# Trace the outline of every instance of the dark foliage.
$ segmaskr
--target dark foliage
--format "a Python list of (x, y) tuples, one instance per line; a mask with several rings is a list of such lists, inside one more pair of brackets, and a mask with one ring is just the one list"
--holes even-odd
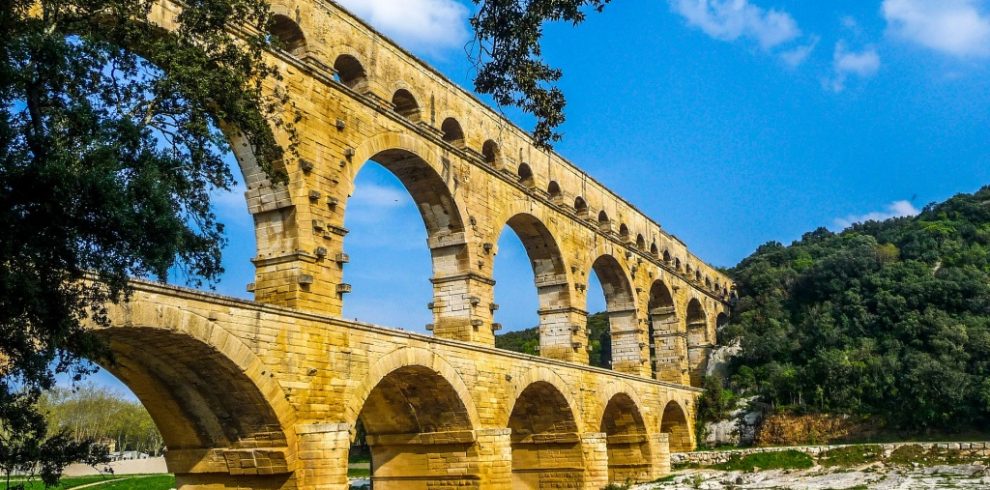
[(858, 224), (838, 234), (819, 228), (787, 247), (773, 241), (762, 246), (731, 271), (741, 289), (731, 324), (722, 332), (723, 342), (741, 340), (742, 352), (732, 367), (731, 385), (738, 391), (762, 395), (769, 403), (799, 411), (865, 415), (884, 421), (891, 429), (947, 429), (990, 424), (990, 196), (990, 186), (970, 195), (958, 195), (943, 203), (927, 206), (919, 216)]
[(550, 21), (565, 21), (577, 25), (585, 19), (585, 9), (601, 11), (610, 0), (474, 0), (479, 9), (470, 21), (476, 36), (475, 51), (480, 65), (475, 80), (475, 88), (478, 92), (491, 95), (498, 104), (515, 106), (535, 116), (537, 120), (532, 136), (538, 145), (548, 148), (551, 143), (560, 139), (560, 135), (555, 129), (564, 122), (565, 95), (554, 85), (562, 75), (561, 71), (548, 65), (543, 61), (540, 45), (544, 23)]
[(282, 153), (269, 128), (282, 123), (284, 99), (262, 96), (261, 83), (278, 74), (261, 60), (262, 51), (271, 41), (265, 33), (240, 40), (223, 27), (236, 22), (264, 33), (270, 20), (267, 3), (261, 0), (185, 1), (174, 32), (166, 33), (147, 22), (154, 3), (149, 0), (7, 0), (0, 5), (0, 167), (0, 460), (11, 466), (36, 456), (46, 477), (70, 458), (91, 452), (89, 444), (69, 442), (60, 434), (49, 434), (34, 404), (42, 390), (53, 387), (55, 373), (85, 374), (89, 369), (80, 360), (85, 358), (110, 362), (106, 347), (84, 328), (85, 323), (106, 324), (104, 305), (126, 299), (128, 276), (165, 278), (171, 269), (180, 267), (195, 284), (214, 280), (221, 271), (220, 252), (224, 242), (223, 229), (210, 210), (210, 190), (229, 187), (233, 179), (222, 157), (228, 149), (226, 136), (218, 128), (251, 144), (260, 165), (271, 172)]

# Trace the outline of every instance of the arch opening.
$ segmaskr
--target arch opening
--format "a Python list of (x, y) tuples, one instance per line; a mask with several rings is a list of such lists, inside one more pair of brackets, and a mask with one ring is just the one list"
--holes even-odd
[(561, 189), (559, 185), (556, 181), (550, 181), (547, 188), (547, 194), (553, 201), (558, 202), (561, 197), (562, 197), (562, 193)]
[(611, 231), (611, 222), (607, 214), (604, 210), (601, 210), (598, 215), (598, 224), (600, 229), (606, 232)]
[(638, 250), (645, 251), (646, 249), (646, 244), (645, 239), (642, 234), (638, 234), (636, 238), (636, 246)]
[(535, 181), (533, 173), (530, 167), (527, 163), (521, 163), (518, 168), (517, 172), (518, 180), (523, 186), (528, 187), (532, 187), (535, 185)]
[[(128, 387), (147, 410), (158, 429), (167, 448), (166, 461), (169, 471), (176, 474), (178, 485), (194, 484), (206, 477), (235, 480), (255, 488), (280, 488), (293, 472), (294, 443), (285, 431), (291, 422), (284, 420), (286, 407), (279, 407), (280, 399), (271, 393), (265, 379), (255, 380), (248, 375), (256, 367), (242, 364), (244, 356), (226, 352), (238, 348), (236, 341), (213, 346), (180, 330), (163, 326), (119, 326), (97, 331), (97, 335), (108, 341), (115, 362), (100, 362), (101, 366)], [(240, 454), (263, 446), (270, 456), (267, 476), (254, 476), (242, 481), (241, 467), (231, 468), (223, 457), (219, 460), (210, 455)]]
[(642, 352), (646, 345), (641, 339), (645, 333), (638, 326), (636, 311), (635, 298), (630, 281), (620, 263), (611, 255), (602, 255), (596, 259), (592, 266), (592, 271), (600, 283), (608, 316), (608, 328), (601, 338), (601, 367), (629, 373), (642, 374), (645, 367)]
[(647, 428), (636, 402), (626, 393), (620, 393), (612, 397), (606, 406), (599, 430), (606, 434), (606, 440), (609, 481), (619, 483), (644, 482), (652, 478), (653, 456), (649, 441)]
[(656, 243), (652, 242), (650, 248), (650, 254), (655, 257), (660, 257), (659, 250)]
[(707, 315), (701, 302), (694, 297), (689, 303), (686, 312), (687, 342), (690, 382), (692, 386), (701, 387), (703, 382), (703, 378), (707, 369), (708, 357), (712, 349), (711, 341), (709, 337)]
[(501, 159), (501, 151), (499, 146), (494, 140), (486, 140), (482, 148), (482, 153), (486, 163), (493, 167), (498, 167)]
[(279, 14), (274, 14), (267, 32), (277, 40), (278, 47), (295, 56), (303, 56), (306, 52), (306, 40), (303, 32), (299, 25), (287, 16)]
[[(571, 304), (570, 289), (562, 254), (554, 236), (540, 220), (530, 214), (517, 214), (507, 221), (499, 241), (499, 254), (503, 253), (503, 242), (507, 236), (514, 235), (519, 239), (528, 259), (535, 285), (538, 305), (539, 345), (539, 354), (545, 357), (569, 360), (573, 359), (575, 350), (571, 339), (572, 333), (569, 327), (571, 323), (569, 308)], [(496, 286), (495, 292), (499, 305), (508, 304), (508, 308), (499, 307), (496, 313), (496, 318), (506, 318), (519, 317), (519, 313), (512, 303), (528, 303), (524, 299), (507, 303), (501, 298), (506, 298), (506, 288)], [(502, 271), (498, 268), (501, 262), (496, 261), (496, 273)], [(518, 327), (531, 325), (514, 325), (508, 330), (513, 330)], [(517, 288), (513, 287), (513, 293), (518, 292)]]
[(395, 111), (399, 114), (413, 122), (419, 121), (420, 117), (420, 108), (418, 103), (412, 93), (404, 89), (399, 89), (394, 94), (392, 98), (392, 104)]
[[(431, 165), (417, 155), (407, 150), (391, 149), (376, 154), (360, 168), (353, 182), (354, 187), (344, 204), (338, 204), (335, 210), (343, 215), (346, 235), (343, 239), (345, 259), (341, 262), (343, 281), (351, 286), (351, 292), (341, 296), (344, 317), (407, 328), (425, 325), (435, 320), (440, 311), (431, 312), (426, 306), (435, 298), (429, 287), (423, 287), (427, 280), (464, 263), (460, 258), (466, 253), (465, 246), (457, 238), (464, 229), (459, 208), (442, 177)], [(324, 247), (333, 250), (338, 237), (331, 234)], [(393, 308), (381, 308), (382, 301), (389, 303)]]
[(668, 434), (669, 447), (670, 453), (686, 452), (690, 451), (694, 448), (691, 439), (691, 431), (687, 416), (685, 412), (678, 402), (671, 401), (665, 406), (661, 421), (661, 432)]
[(465, 148), (465, 136), (462, 128), (460, 124), (456, 119), (449, 117), (444, 120), (441, 126), (442, 138), (445, 141), (456, 147), (461, 148)]
[(578, 215), (583, 217), (587, 216), (588, 212), (588, 207), (586, 202), (583, 197), (577, 196), (574, 201), (574, 207), (575, 211)]
[(664, 281), (656, 280), (651, 287), (648, 306), (650, 318), (651, 361), (656, 379), (677, 383), (685, 383), (687, 355), (684, 335), (680, 330), (673, 296)]
[(480, 476), (469, 471), (459, 474), (448, 471), (451, 466), (476, 467), (477, 453), (472, 422), (465, 403), (451, 383), (436, 371), (424, 366), (403, 366), (389, 373), (368, 394), (358, 416), (371, 457), (371, 481), (376, 490), (419, 488), (424, 481), (445, 484), (454, 487), (470, 487)]
[(508, 427), (511, 431), (512, 469), (512, 489), (581, 488), (584, 481), (584, 465), (579, 430), (572, 410), (565, 396), (550, 383), (539, 381), (528, 386), (517, 398), (509, 418)]
[(361, 63), (355, 57), (345, 54), (337, 57), (333, 67), (335, 71), (337, 81), (351, 89), (360, 92), (367, 90), (367, 77), (366, 72)]

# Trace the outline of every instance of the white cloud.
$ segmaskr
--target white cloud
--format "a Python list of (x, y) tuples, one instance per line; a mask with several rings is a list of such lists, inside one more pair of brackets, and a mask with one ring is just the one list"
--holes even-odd
[(818, 36), (812, 36), (811, 42), (807, 44), (799, 46), (783, 52), (780, 55), (781, 59), (790, 67), (796, 67), (802, 64), (816, 47), (820, 39)]
[(468, 9), (461, 3), (456, 0), (336, 0), (343, 6), (401, 44), (416, 49), (421, 49), (435, 55), (447, 49), (462, 47), (468, 38), (467, 25)]
[(843, 218), (838, 218), (834, 220), (835, 225), (844, 229), (856, 223), (860, 223), (868, 221), (882, 221), (888, 219), (897, 217), (914, 216), (920, 213), (920, 210), (914, 207), (912, 203), (906, 200), (899, 200), (889, 204), (885, 210), (881, 211), (875, 211), (860, 215), (850, 215)]
[(888, 25), (888, 32), (900, 38), (946, 54), (958, 57), (990, 57), (990, 14), (978, 8), (984, 4), (985, 0), (884, 0), (882, 7), (884, 17)]
[(868, 47), (858, 52), (849, 50), (843, 41), (839, 41), (836, 45), (833, 58), (833, 77), (827, 81), (828, 86), (837, 93), (844, 90), (847, 79), (851, 76), (857, 76), (861, 78), (867, 78), (873, 75), (879, 70), (881, 63), (879, 55), (874, 47)]
[(711, 37), (726, 41), (733, 41), (743, 38), (755, 40), (765, 51), (797, 39), (802, 34), (797, 23), (789, 13), (773, 9), (767, 10), (751, 4), (746, 0), (669, 0), (673, 10), (685, 18), (689, 24), (699, 28)]

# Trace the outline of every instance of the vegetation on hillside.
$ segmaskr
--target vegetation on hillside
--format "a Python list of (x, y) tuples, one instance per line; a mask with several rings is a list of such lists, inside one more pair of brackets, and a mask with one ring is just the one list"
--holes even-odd
[[(611, 355), (610, 338), (608, 334), (608, 319), (607, 312), (600, 312), (588, 316), (588, 327), (589, 345), (592, 349), (589, 353), (589, 363), (594, 366), (610, 368), (611, 362)], [(497, 348), (533, 355), (539, 355), (539, 330), (537, 326), (531, 328), (497, 335), (495, 341)]]
[(740, 295), (731, 323), (721, 332), (721, 343), (741, 341), (742, 352), (733, 362), (729, 385), (737, 392), (759, 395), (772, 406), (801, 412), (863, 415), (892, 428), (916, 430), (984, 426), (990, 421), (990, 197), (990, 186), (974, 194), (956, 196), (941, 204), (928, 205), (918, 216), (857, 224), (838, 234), (819, 228), (789, 246), (770, 241), (732, 270)]

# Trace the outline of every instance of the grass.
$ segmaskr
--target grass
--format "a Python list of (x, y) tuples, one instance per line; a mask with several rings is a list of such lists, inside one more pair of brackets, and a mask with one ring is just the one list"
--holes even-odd
[[(173, 475), (123, 475), (119, 476), (109, 475), (92, 475), (88, 476), (63, 478), (55, 490), (67, 490), (84, 485), (101, 482), (105, 483), (91, 487), (94, 490), (168, 490), (175, 487), (175, 479)], [(25, 490), (46, 490), (45, 485), (36, 477), (25, 485)], [(23, 480), (17, 481), (12, 479), (11, 484), (24, 482)]]
[(714, 465), (712, 468), (727, 471), (753, 471), (757, 469), (763, 470), (780, 469), (806, 469), (814, 466), (814, 460), (808, 455), (802, 452), (794, 450), (785, 450), (787, 451), (757, 453), (741, 456), (734, 456), (724, 463)]
[(883, 456), (883, 450), (880, 446), (872, 445), (858, 445), (836, 448), (825, 452), (819, 456), (818, 461), (822, 466), (829, 467), (854, 467), (861, 466), (881, 460)]
[(937, 448), (926, 449), (918, 445), (905, 445), (894, 450), (888, 460), (892, 464), (903, 466), (914, 465), (925, 466), (948, 465), (953, 465), (977, 462), (986, 462), (987, 458), (978, 455), (968, 454), (962, 451)]
[(371, 473), (369, 468), (362, 468), (348, 468), (348, 477), (355, 478), (370, 477)]

